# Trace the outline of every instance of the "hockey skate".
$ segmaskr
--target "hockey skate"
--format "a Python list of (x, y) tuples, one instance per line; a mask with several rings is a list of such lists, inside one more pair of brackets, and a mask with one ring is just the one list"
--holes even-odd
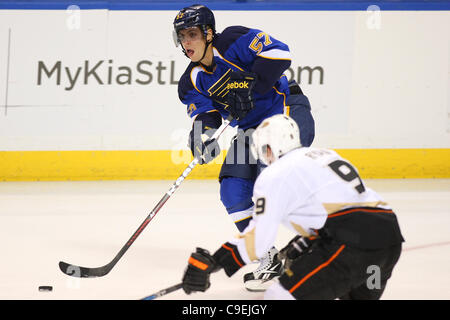
[(261, 258), (259, 267), (255, 271), (248, 273), (244, 275), (244, 283), (245, 287), (248, 291), (257, 292), (265, 291), (273, 282), (272, 280), (277, 278), (281, 275), (283, 267), (282, 262), (278, 257), (278, 250), (273, 247), (268, 252), (265, 256)]

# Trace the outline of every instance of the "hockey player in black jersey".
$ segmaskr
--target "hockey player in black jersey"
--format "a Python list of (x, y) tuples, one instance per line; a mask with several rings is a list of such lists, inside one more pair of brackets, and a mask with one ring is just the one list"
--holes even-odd
[(257, 178), (254, 189), (255, 207), (252, 220), (244, 233), (227, 241), (211, 255), (206, 249), (198, 248), (191, 255), (184, 273), (182, 287), (185, 292), (206, 291), (210, 286), (210, 274), (221, 269), (230, 277), (247, 264), (258, 259), (275, 243), (281, 224), (297, 234), (278, 254), (284, 261), (283, 274), (265, 292), (264, 299), (307, 300), (349, 299), (354, 300), (375, 300), (381, 297), (400, 257), (404, 239), (402, 235), (396, 214), (387, 202), (361, 179), (356, 168), (333, 150), (302, 147), (298, 135), (303, 135), (293, 119), (285, 115), (275, 115), (263, 121), (253, 134), (252, 153), (268, 166)]
[[(187, 114), (194, 120), (189, 137), (189, 142), (193, 155), (200, 159), (200, 164), (208, 163), (220, 153), (220, 147), (216, 141), (206, 144), (205, 142), (229, 115), (233, 117), (232, 126), (238, 128), (238, 134), (233, 140), (219, 175), (221, 201), (238, 229), (242, 233), (250, 222), (254, 205), (252, 201), (253, 185), (262, 167), (249, 151), (250, 131), (254, 129), (265, 119), (276, 114), (288, 114), (295, 120), (302, 131), (302, 145), (310, 146), (314, 138), (314, 122), (309, 101), (295, 81), (289, 82), (284, 73), (291, 63), (291, 56), (288, 46), (263, 31), (242, 26), (231, 26), (219, 33), (215, 30), (215, 18), (211, 10), (203, 5), (192, 5), (181, 10), (174, 19), (174, 39), (185, 55), (191, 61), (179, 82), (178, 89), (179, 98), (186, 107)], [(261, 266), (243, 277), (247, 289), (261, 291), (265, 289), (264, 283), (274, 277), (281, 268), (281, 264), (277, 260), (277, 250), (273, 247), (261, 260)]]

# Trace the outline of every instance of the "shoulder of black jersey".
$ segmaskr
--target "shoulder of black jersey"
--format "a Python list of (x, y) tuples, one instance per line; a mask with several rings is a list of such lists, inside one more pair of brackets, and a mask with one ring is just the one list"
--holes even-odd
[(236, 42), (239, 38), (248, 33), (252, 29), (242, 26), (230, 26), (225, 29), (214, 38), (213, 45), (222, 55), (226, 52), (231, 45)]
[(195, 89), (191, 79), (191, 75), (192, 69), (196, 67), (198, 64), (191, 62), (188, 66), (183, 74), (180, 79), (178, 85), (178, 90), (179, 100), (183, 100), (187, 93)]

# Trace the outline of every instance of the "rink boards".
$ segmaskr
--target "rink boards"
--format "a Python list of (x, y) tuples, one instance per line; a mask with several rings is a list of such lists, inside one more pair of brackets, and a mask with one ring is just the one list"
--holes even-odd
[[(160, 179), (175, 179), (191, 160), (186, 145), (191, 122), (177, 96), (177, 82), (189, 62), (172, 42), (171, 25), (176, 9), (137, 10), (67, 7), (61, 8), (4, 9), (0, 11), (0, 181), (41, 180)], [(230, 25), (242, 24), (261, 29), (289, 45), (293, 58), (291, 67), (285, 72), (288, 78), (297, 80), (310, 99), (316, 123), (316, 136), (313, 146), (335, 149), (357, 166), (362, 176), (369, 178), (409, 178), (450, 177), (450, 131), (449, 64), (450, 12), (438, 7), (433, 10), (387, 10), (374, 6), (361, 10), (265, 10), (247, 11), (219, 10), (215, 11), (218, 32)], [(220, 159), (213, 164), (196, 168), (189, 178), (216, 178), (220, 165)], [(222, 142), (224, 149), (234, 133), (230, 131)]]

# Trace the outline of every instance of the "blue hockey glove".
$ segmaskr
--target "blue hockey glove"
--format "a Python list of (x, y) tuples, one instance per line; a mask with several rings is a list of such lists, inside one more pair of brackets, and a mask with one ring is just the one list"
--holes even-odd
[(254, 101), (252, 93), (256, 80), (256, 74), (240, 71), (230, 71), (230, 78), (227, 83), (228, 94), (224, 97), (228, 106), (226, 109), (236, 120), (242, 120), (254, 107)]

